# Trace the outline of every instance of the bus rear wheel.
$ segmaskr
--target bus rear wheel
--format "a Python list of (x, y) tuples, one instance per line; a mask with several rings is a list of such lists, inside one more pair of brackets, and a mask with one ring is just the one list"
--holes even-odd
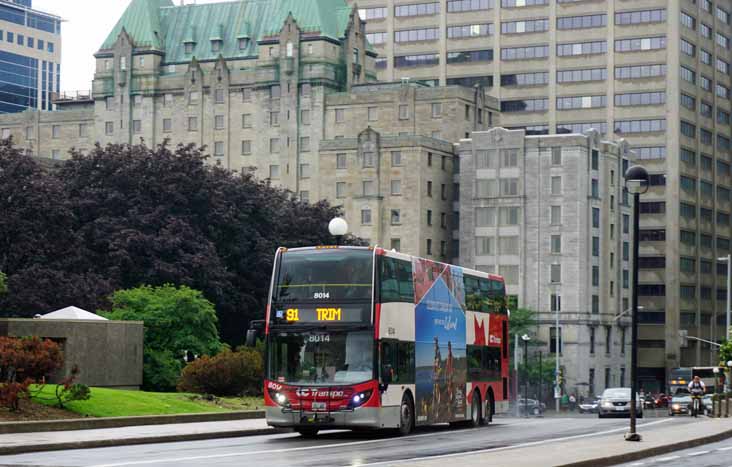
[(477, 427), (483, 424), (482, 402), (480, 394), (476, 389), (473, 394), (471, 406), (471, 418), (467, 424), (470, 427)]
[(409, 394), (404, 394), (402, 400), (400, 407), (400, 420), (399, 435), (405, 436), (409, 434), (413, 431), (414, 427), (414, 405), (411, 398)]
[(317, 428), (312, 428), (308, 427), (306, 428), (299, 428), (296, 430), (302, 437), (307, 438), (315, 438), (320, 430)]

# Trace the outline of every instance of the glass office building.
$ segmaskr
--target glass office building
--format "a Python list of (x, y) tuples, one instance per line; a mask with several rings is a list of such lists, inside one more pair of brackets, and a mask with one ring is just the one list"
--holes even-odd
[(21, 112), (28, 108), (52, 110), (53, 95), (60, 91), (60, 69), (61, 21), (58, 17), (33, 10), (31, 0), (16, 0), (12, 1), (0, 0), (0, 113)]

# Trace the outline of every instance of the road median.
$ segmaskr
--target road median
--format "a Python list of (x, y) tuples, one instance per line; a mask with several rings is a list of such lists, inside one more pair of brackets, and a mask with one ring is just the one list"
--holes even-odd
[(207, 413), (191, 414), (156, 415), (120, 417), (89, 417), (73, 419), (41, 421), (5, 422), (0, 423), (0, 434), (7, 434), (41, 432), (80, 430), (116, 428), (136, 426), (191, 423), (243, 420), (264, 418), (265, 412), (261, 410), (248, 411), (212, 412)]

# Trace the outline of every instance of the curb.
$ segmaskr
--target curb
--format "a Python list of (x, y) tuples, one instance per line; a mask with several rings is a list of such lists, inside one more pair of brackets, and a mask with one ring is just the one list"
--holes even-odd
[(200, 433), (133, 438), (96, 440), (46, 444), (0, 447), (0, 456), (64, 450), (85, 449), (151, 444), (230, 438), (290, 432), (288, 430), (269, 428), (238, 430), (220, 432)]
[(672, 452), (721, 441), (732, 437), (732, 430), (728, 430), (723, 432), (703, 437), (675, 443), (612, 456), (585, 460), (561, 465), (556, 467), (606, 467), (629, 462)]
[(161, 415), (122, 417), (85, 418), (64, 420), (22, 422), (10, 422), (0, 423), (0, 434), (9, 434), (94, 429), (117, 428), (133, 426), (190, 423), (259, 419), (265, 417), (265, 412), (261, 410), (255, 411), (240, 411), (191, 414)]

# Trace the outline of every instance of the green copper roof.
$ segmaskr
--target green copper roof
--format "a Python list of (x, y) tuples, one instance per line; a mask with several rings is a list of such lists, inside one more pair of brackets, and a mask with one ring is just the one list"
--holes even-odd
[(172, 0), (132, 0), (130, 4), (124, 13), (108, 36), (101, 48), (104, 49), (112, 48), (123, 28), (124, 28), (133, 41), (136, 47), (150, 47), (161, 51), (163, 47), (163, 35), (160, 22), (160, 8), (173, 6)]
[[(337, 40), (344, 36), (352, 8), (347, 5), (346, 0), (245, 0), (194, 5), (174, 6), (171, 0), (133, 0), (105, 42), (101, 49), (112, 48), (123, 26), (137, 46), (149, 46), (165, 52), (165, 63), (187, 62), (194, 56), (200, 60), (217, 59), (221, 54), (226, 58), (249, 57), (258, 55), (257, 41), (279, 34), (287, 15), (291, 13), (303, 33), (322, 36)], [(211, 39), (223, 39), (223, 47), (217, 51), (212, 50)], [(195, 42), (193, 53), (185, 54), (185, 41)], [(244, 49), (240, 49), (239, 38), (251, 38)]]

